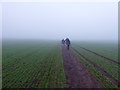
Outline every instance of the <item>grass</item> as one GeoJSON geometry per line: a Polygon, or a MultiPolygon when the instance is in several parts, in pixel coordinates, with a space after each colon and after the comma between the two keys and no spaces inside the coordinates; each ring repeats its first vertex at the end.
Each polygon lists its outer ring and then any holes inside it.
{"type": "Polygon", "coordinates": [[[60,50],[59,43],[53,42],[45,42],[37,41],[33,43],[34,42],[18,42],[12,41],[10,42],[4,42],[3,45],[3,74],[2,72],[3,78],[3,88],[62,88],[67,87],[66,82],[66,80],[63,67],[63,62],[60,50]],[[39,43],[40,42],[42,43],[39,43]]]}

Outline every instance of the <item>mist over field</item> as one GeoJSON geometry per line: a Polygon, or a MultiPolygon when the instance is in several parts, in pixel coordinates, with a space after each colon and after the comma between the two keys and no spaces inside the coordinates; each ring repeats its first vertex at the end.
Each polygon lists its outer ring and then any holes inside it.
{"type": "Polygon", "coordinates": [[[1,4],[0,2],[0,12],[3,12],[0,15],[0,22],[2,33],[1,37],[2,39],[2,46],[0,43],[0,69],[2,69],[0,73],[0,88],[118,88],[120,80],[118,71],[120,66],[120,61],[118,58],[118,4],[113,2],[102,2],[99,0],[99,2],[92,2],[95,0],[88,0],[88,2],[75,2],[71,0],[64,0],[67,2],[63,2],[63,0],[60,0],[60,3],[53,0],[50,2],[47,1],[38,3],[33,1],[34,2],[26,2],[31,0],[26,0],[22,2],[13,2],[16,0],[10,0],[11,2],[6,2],[9,0],[2,0],[5,1],[1,4]]]}
{"type": "Polygon", "coordinates": [[[116,3],[94,3],[90,2],[92,3],[4,3],[2,4],[3,26],[3,39],[14,39],[23,40],[27,39],[40,40],[60,40],[64,38],[68,37],[72,40],[91,41],[117,41],[118,39],[118,27],[117,23],[118,17],[117,19],[118,14],[117,9],[118,8],[116,3]]]}

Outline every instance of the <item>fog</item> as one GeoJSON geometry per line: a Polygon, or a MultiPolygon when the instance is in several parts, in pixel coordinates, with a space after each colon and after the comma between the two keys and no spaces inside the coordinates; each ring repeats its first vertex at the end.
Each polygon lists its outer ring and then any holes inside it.
{"type": "Polygon", "coordinates": [[[117,3],[92,3],[30,3],[26,2],[28,3],[3,3],[2,9],[2,13],[3,35],[3,39],[33,39],[60,40],[67,37],[71,39],[72,40],[108,40],[117,41],[118,39],[118,7],[117,3]]]}

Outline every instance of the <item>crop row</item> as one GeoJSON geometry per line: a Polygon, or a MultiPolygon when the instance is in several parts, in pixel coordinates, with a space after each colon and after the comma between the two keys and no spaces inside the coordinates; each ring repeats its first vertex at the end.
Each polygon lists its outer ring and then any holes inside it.
{"type": "Polygon", "coordinates": [[[94,63],[102,68],[109,74],[118,80],[118,70],[119,68],[118,69],[119,65],[118,64],[112,63],[111,62],[106,60],[103,58],[97,56],[92,53],[91,53],[80,48],[76,46],[73,47],[76,49],[85,56],[94,62],[94,63]]]}
{"type": "MultiPolygon", "coordinates": [[[[3,88],[43,88],[56,87],[60,88],[65,87],[67,87],[66,83],[66,79],[64,73],[63,65],[63,61],[61,55],[60,48],[59,46],[55,44],[50,44],[49,42],[49,45],[41,45],[41,44],[33,46],[32,48],[26,49],[27,47],[24,49],[19,49],[20,51],[15,50],[15,51],[20,53],[18,53],[15,54],[15,58],[12,56],[7,58],[3,58],[3,75],[2,73],[3,79],[3,88]]],[[[5,55],[7,55],[7,53],[2,54],[5,55]]],[[[12,52],[14,53],[14,51],[12,52]]]]}
{"type": "Polygon", "coordinates": [[[88,49],[98,53],[101,55],[105,56],[114,60],[118,61],[118,44],[113,42],[94,42],[90,41],[92,42],[75,42],[72,44],[78,46],[76,47],[80,46],[88,49]]]}
{"type": "Polygon", "coordinates": [[[77,52],[73,49],[72,48],[72,53],[78,58],[79,58],[80,61],[85,65],[86,65],[87,68],[93,77],[97,79],[97,80],[103,87],[108,88],[116,88],[119,87],[115,84],[107,77],[101,72],[101,69],[99,72],[98,68],[95,67],[96,65],[95,66],[89,62],[77,52]]]}

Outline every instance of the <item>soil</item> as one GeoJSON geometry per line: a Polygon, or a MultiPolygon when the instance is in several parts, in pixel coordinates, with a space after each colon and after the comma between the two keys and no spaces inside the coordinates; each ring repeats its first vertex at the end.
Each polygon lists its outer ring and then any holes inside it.
{"type": "Polygon", "coordinates": [[[67,49],[65,46],[62,46],[62,52],[64,63],[64,68],[67,80],[68,87],[71,88],[103,88],[101,84],[100,86],[100,84],[95,77],[93,77],[87,69],[85,65],[83,64],[82,63],[80,60],[75,57],[75,55],[74,55],[68,50],[67,49]]]}

